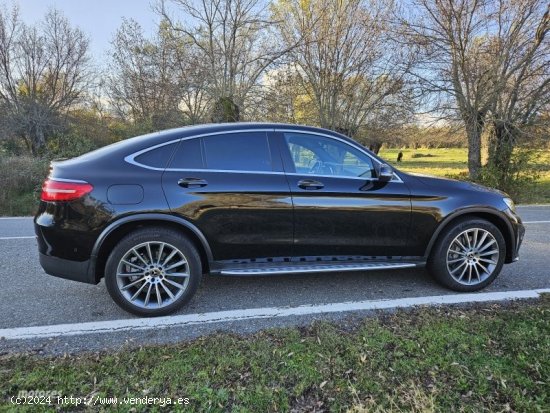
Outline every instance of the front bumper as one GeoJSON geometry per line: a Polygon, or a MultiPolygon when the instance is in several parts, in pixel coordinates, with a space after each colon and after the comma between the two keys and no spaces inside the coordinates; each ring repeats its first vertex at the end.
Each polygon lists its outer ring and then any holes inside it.
{"type": "Polygon", "coordinates": [[[91,276],[88,271],[89,265],[89,260],[83,261],[82,262],[63,259],[39,253],[39,260],[42,267],[47,274],[66,279],[93,284],[97,284],[95,277],[91,276]]]}

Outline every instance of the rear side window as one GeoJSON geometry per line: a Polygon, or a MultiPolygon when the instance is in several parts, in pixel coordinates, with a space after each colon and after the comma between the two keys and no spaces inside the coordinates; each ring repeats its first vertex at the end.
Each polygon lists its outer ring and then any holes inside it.
{"type": "Polygon", "coordinates": [[[200,139],[196,138],[186,139],[181,141],[175,153],[171,164],[171,168],[178,169],[204,169],[203,161],[201,151],[201,144],[200,139]]]}
{"type": "Polygon", "coordinates": [[[143,165],[156,168],[165,168],[167,165],[174,150],[176,144],[172,143],[148,151],[136,157],[135,161],[143,165]]]}
{"type": "Polygon", "coordinates": [[[244,133],[232,133],[208,136],[203,138],[203,142],[206,166],[208,169],[246,171],[272,171],[272,165],[270,152],[266,132],[246,132],[244,133]]]}

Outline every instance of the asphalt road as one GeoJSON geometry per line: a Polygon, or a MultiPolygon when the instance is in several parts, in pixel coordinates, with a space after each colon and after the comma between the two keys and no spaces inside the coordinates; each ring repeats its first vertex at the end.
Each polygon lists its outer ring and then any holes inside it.
{"type": "MultiPolygon", "coordinates": [[[[388,271],[234,278],[217,276],[205,277],[198,292],[189,304],[177,314],[198,314],[219,311],[271,307],[281,307],[355,301],[454,294],[434,282],[424,270],[396,270],[388,271]]],[[[134,318],[114,304],[107,293],[103,282],[95,286],[60,279],[46,275],[39,265],[31,218],[0,219],[0,329],[134,318]]],[[[25,350],[49,353],[60,353],[102,349],[128,345],[169,342],[190,338],[217,330],[247,332],[273,326],[302,324],[313,319],[333,319],[345,322],[350,314],[333,313],[329,315],[287,317],[275,320],[267,318],[245,322],[213,323],[207,326],[190,326],[170,329],[68,337],[57,339],[11,341],[0,340],[0,352],[25,350]]],[[[550,206],[525,206],[518,208],[527,228],[519,262],[505,266],[500,276],[485,292],[550,288],[550,206]]]]}

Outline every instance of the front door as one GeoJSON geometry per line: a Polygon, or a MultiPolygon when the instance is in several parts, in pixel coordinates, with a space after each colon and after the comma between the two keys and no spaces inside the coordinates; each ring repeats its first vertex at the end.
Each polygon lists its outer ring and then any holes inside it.
{"type": "Polygon", "coordinates": [[[411,213],[410,193],[407,187],[397,176],[391,182],[379,182],[376,175],[377,160],[343,139],[305,132],[282,132],[277,134],[294,206],[294,255],[302,256],[351,255],[380,256],[400,256],[405,254],[410,225],[411,213]]]}

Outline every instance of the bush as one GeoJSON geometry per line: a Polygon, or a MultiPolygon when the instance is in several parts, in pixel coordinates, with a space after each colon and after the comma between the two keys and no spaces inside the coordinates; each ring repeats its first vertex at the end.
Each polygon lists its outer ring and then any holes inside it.
{"type": "Polygon", "coordinates": [[[536,184],[540,177],[540,173],[533,163],[534,152],[524,149],[520,149],[513,152],[507,172],[504,178],[502,178],[502,171],[490,166],[485,166],[482,170],[478,179],[478,182],[484,185],[497,188],[509,194],[516,202],[520,202],[531,197],[536,188],[536,184]]]}
{"type": "Polygon", "coordinates": [[[46,150],[48,155],[51,159],[60,158],[73,158],[81,155],[85,153],[98,148],[98,144],[88,138],[74,134],[60,134],[50,138],[48,141],[46,150]]]}
{"type": "Polygon", "coordinates": [[[42,183],[48,172],[49,161],[45,159],[39,159],[28,156],[9,156],[5,157],[0,157],[0,189],[0,215],[19,216],[31,215],[35,212],[38,201],[42,183]]]}

